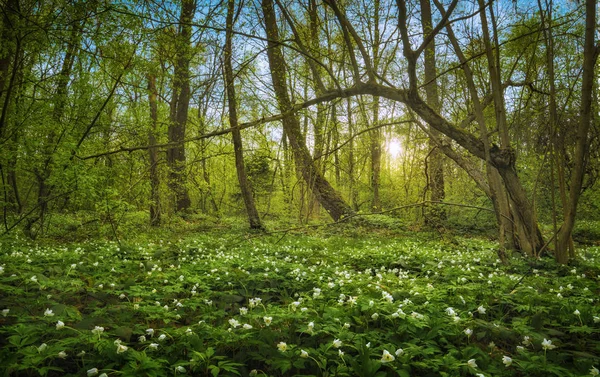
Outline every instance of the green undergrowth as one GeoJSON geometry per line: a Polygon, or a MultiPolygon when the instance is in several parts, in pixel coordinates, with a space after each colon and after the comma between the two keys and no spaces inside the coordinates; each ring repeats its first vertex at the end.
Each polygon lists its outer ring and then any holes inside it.
{"type": "Polygon", "coordinates": [[[374,229],[370,232],[349,226],[313,232],[299,230],[263,236],[223,230],[193,234],[178,239],[143,234],[128,242],[31,243],[5,238],[0,247],[0,374],[7,376],[315,376],[593,376],[600,366],[599,247],[589,246],[572,266],[558,266],[550,259],[528,261],[515,254],[506,267],[497,261],[494,242],[476,238],[442,237],[437,234],[413,234],[374,229]]]}

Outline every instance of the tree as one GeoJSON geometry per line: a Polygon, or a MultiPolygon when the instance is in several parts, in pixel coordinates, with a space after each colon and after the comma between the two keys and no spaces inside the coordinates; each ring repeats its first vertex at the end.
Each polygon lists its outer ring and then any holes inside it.
{"type": "Polygon", "coordinates": [[[345,216],[352,215],[353,211],[325,178],[314,162],[309,152],[296,115],[292,113],[293,108],[289,96],[286,79],[286,64],[279,43],[279,33],[272,0],[262,0],[262,8],[268,42],[268,48],[267,52],[272,82],[280,112],[284,114],[282,119],[283,129],[290,143],[296,165],[306,183],[311,189],[319,202],[334,220],[338,220],[345,216]]]}
{"type": "Polygon", "coordinates": [[[158,92],[156,86],[156,77],[150,73],[147,78],[148,80],[148,91],[150,112],[151,128],[148,134],[148,138],[150,147],[148,150],[150,166],[150,183],[151,187],[150,204],[150,224],[153,226],[159,226],[161,222],[160,180],[158,172],[158,151],[156,147],[156,136],[158,121],[158,107],[157,100],[158,92]]]}
{"type": "Polygon", "coordinates": [[[23,208],[17,183],[16,164],[16,148],[18,133],[14,132],[10,142],[7,137],[8,116],[12,98],[18,73],[22,67],[23,52],[22,43],[22,37],[18,30],[19,21],[17,16],[20,11],[20,5],[18,0],[8,0],[4,8],[2,22],[0,26],[0,47],[0,104],[1,108],[0,117],[0,140],[11,153],[7,161],[0,161],[0,175],[2,179],[4,196],[3,215],[5,228],[8,229],[7,217],[9,209],[20,214],[23,208]]]}
{"type": "Polygon", "coordinates": [[[585,31],[583,57],[583,67],[581,97],[581,108],[576,140],[573,169],[571,175],[566,215],[557,236],[556,260],[560,263],[565,264],[569,262],[569,252],[568,248],[575,223],[578,202],[580,197],[590,141],[589,131],[592,119],[592,101],[594,77],[594,67],[600,51],[600,46],[595,46],[596,20],[596,0],[586,0],[585,7],[585,31]]]}
{"type": "MultiPolygon", "coordinates": [[[[429,106],[438,113],[441,109],[437,82],[436,53],[435,37],[429,38],[433,27],[431,11],[431,5],[429,0],[420,0],[421,12],[421,21],[423,38],[430,41],[425,48],[424,53],[424,77],[426,98],[429,106]]],[[[431,149],[428,156],[428,177],[427,187],[430,192],[430,199],[434,202],[441,202],[445,199],[444,177],[443,152],[435,139],[440,139],[441,135],[437,130],[430,128],[429,146],[431,149]]],[[[445,208],[442,206],[433,206],[426,215],[425,221],[429,224],[435,227],[441,226],[442,222],[446,217],[445,208]]]]}
{"type": "Polygon", "coordinates": [[[232,136],[234,148],[235,160],[235,164],[239,185],[246,210],[251,229],[262,229],[263,227],[254,200],[250,181],[248,179],[244,162],[242,139],[238,124],[236,96],[234,74],[232,64],[232,39],[234,22],[234,11],[235,4],[234,0],[228,0],[226,23],[226,39],[224,51],[224,66],[227,96],[228,106],[228,116],[230,125],[232,129],[232,136]]]}
{"type": "MultiPolygon", "coordinates": [[[[369,132],[370,140],[370,153],[371,171],[370,182],[372,193],[371,210],[375,212],[381,211],[380,185],[381,179],[382,139],[381,128],[374,128],[369,132]]],[[[381,36],[380,33],[380,0],[375,0],[373,4],[373,42],[372,40],[373,70],[379,70],[381,36]]],[[[379,122],[380,100],[378,96],[373,97],[372,112],[372,126],[376,126],[379,122]]]]}
{"type": "Polygon", "coordinates": [[[196,7],[196,0],[182,0],[180,15],[178,26],[178,32],[175,38],[176,54],[173,77],[173,92],[170,105],[170,121],[168,133],[169,142],[178,144],[167,149],[167,162],[170,169],[169,185],[175,197],[175,211],[182,211],[188,209],[191,203],[186,184],[186,165],[185,144],[181,141],[185,139],[190,99],[190,77],[189,67],[192,56],[191,45],[192,22],[196,7]]]}

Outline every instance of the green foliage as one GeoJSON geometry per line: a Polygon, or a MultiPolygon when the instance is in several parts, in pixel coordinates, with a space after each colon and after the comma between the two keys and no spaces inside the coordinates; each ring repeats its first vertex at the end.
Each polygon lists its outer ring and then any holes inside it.
{"type": "Polygon", "coordinates": [[[179,241],[156,238],[142,242],[88,242],[60,245],[33,244],[14,239],[3,239],[0,260],[0,309],[5,309],[0,317],[0,368],[6,376],[28,376],[81,375],[95,367],[101,373],[135,376],[257,376],[468,376],[480,373],[486,376],[583,376],[600,363],[600,313],[598,309],[600,248],[589,247],[574,267],[559,266],[546,258],[533,264],[516,257],[505,267],[495,257],[496,244],[484,240],[455,238],[450,242],[431,241],[426,235],[399,238],[322,236],[275,236],[243,241],[237,232],[196,235],[179,241]]]}
{"type": "Polygon", "coordinates": [[[598,243],[600,239],[600,221],[594,221],[585,220],[577,222],[573,234],[573,238],[578,242],[587,244],[591,244],[598,243]]]}

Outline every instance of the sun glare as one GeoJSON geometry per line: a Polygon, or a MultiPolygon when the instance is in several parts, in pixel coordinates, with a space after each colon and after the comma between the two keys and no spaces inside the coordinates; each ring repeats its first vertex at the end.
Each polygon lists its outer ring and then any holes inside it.
{"type": "Polygon", "coordinates": [[[401,143],[398,139],[394,138],[389,141],[387,146],[387,150],[391,158],[395,159],[399,157],[402,153],[402,145],[401,143]]]}

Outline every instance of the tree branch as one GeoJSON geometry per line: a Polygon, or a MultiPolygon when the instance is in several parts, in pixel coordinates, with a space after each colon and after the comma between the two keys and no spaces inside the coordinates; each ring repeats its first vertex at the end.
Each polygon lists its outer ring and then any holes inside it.
{"type": "Polygon", "coordinates": [[[446,25],[450,16],[452,13],[458,2],[458,0],[453,0],[445,15],[444,14],[440,21],[436,26],[426,37],[421,45],[414,52],[416,56],[419,56],[427,46],[435,37],[446,25]]]}

